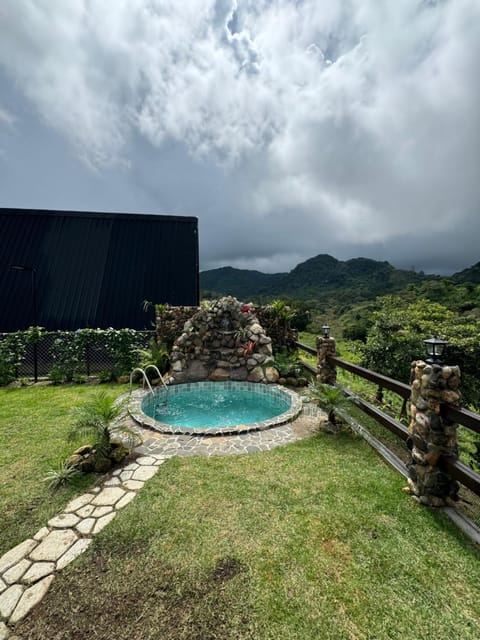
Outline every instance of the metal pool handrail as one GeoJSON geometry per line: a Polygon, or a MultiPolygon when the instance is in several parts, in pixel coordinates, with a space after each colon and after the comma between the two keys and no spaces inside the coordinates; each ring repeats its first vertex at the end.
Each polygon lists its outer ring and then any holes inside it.
{"type": "Polygon", "coordinates": [[[133,377],[134,373],[138,371],[142,374],[143,382],[143,386],[145,386],[145,382],[146,382],[148,387],[151,394],[154,395],[154,392],[146,374],[144,369],[139,368],[141,367],[137,367],[132,370],[132,371],[130,375],[130,393],[131,395],[133,377]]]}
{"type": "Polygon", "coordinates": [[[145,367],[144,372],[146,375],[147,370],[151,368],[153,368],[155,372],[159,375],[158,376],[166,390],[168,391],[168,387],[164,380],[162,375],[159,370],[157,366],[152,364],[150,364],[145,367]]]}

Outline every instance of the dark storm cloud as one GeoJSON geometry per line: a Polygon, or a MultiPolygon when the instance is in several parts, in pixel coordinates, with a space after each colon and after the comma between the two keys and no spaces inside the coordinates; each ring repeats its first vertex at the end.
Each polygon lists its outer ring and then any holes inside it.
{"type": "Polygon", "coordinates": [[[227,264],[270,271],[287,271],[299,261],[322,252],[344,259],[361,255],[427,271],[453,272],[480,260],[475,240],[480,230],[478,171],[480,163],[480,81],[476,66],[480,55],[480,6],[477,0],[406,1],[382,4],[372,0],[317,1],[215,0],[120,0],[112,1],[3,0],[0,6],[0,205],[183,214],[199,216],[202,268],[227,264]]]}

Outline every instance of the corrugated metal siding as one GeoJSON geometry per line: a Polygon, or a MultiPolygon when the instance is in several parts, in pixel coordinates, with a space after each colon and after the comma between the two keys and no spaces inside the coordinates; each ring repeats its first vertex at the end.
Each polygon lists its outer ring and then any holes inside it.
{"type": "Polygon", "coordinates": [[[198,305],[198,218],[170,216],[42,211],[0,209],[0,331],[11,331],[24,328],[33,323],[31,273],[12,271],[12,265],[27,265],[36,269],[38,323],[48,329],[75,329],[83,327],[149,328],[153,313],[146,314],[141,306],[144,300],[175,305],[198,305]]]}

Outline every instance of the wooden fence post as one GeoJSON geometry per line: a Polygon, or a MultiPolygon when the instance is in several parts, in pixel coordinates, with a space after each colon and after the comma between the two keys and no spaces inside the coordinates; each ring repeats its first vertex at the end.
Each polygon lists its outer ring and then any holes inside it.
{"type": "Polygon", "coordinates": [[[459,390],[460,380],[460,371],[458,366],[444,366],[440,364],[429,364],[421,360],[412,362],[411,409],[411,419],[407,444],[410,450],[410,460],[407,466],[409,473],[409,490],[423,504],[436,507],[445,506],[448,498],[456,500],[459,487],[458,483],[446,472],[442,463],[446,459],[453,461],[458,460],[457,433],[457,424],[449,421],[443,417],[443,408],[445,404],[456,405],[461,397],[459,390]]]}

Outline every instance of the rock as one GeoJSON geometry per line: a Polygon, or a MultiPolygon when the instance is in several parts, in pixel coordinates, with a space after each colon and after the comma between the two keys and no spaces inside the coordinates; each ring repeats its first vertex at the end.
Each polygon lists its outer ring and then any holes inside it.
{"type": "Polygon", "coordinates": [[[94,453],[92,453],[82,460],[82,462],[78,464],[78,469],[84,473],[90,473],[94,471],[96,458],[94,453]]]}
{"type": "Polygon", "coordinates": [[[84,445],[75,451],[73,455],[77,455],[84,456],[89,455],[93,450],[93,446],[91,445],[84,445]]]}
{"type": "Polygon", "coordinates": [[[248,376],[247,380],[251,382],[263,382],[264,380],[264,375],[262,367],[258,366],[255,367],[255,368],[251,370],[248,376]]]}
{"type": "Polygon", "coordinates": [[[260,335],[264,333],[261,325],[257,323],[251,323],[253,324],[249,325],[249,329],[252,334],[260,336],[260,335]]]}
{"type": "Polygon", "coordinates": [[[120,464],[130,452],[128,448],[121,444],[113,443],[112,445],[112,449],[110,453],[110,459],[116,464],[120,464]]]}
{"type": "Polygon", "coordinates": [[[209,376],[209,380],[214,381],[227,381],[230,377],[230,376],[229,372],[224,369],[220,368],[216,368],[209,376]]]}
{"type": "Polygon", "coordinates": [[[194,380],[203,380],[207,378],[208,373],[207,369],[203,363],[198,360],[194,360],[189,364],[187,374],[187,379],[194,380]]]}
{"type": "Polygon", "coordinates": [[[71,456],[67,458],[65,464],[68,466],[78,468],[83,461],[84,459],[82,455],[76,454],[72,454],[71,456]]]}
{"type": "Polygon", "coordinates": [[[231,372],[230,380],[234,381],[244,381],[247,379],[248,373],[247,369],[244,367],[239,367],[235,369],[231,372]]]}
{"type": "Polygon", "coordinates": [[[97,473],[105,473],[110,470],[110,469],[112,465],[112,461],[110,458],[104,457],[100,457],[97,455],[95,460],[94,467],[94,471],[97,473]]]}
{"type": "Polygon", "coordinates": [[[279,374],[277,369],[273,367],[267,367],[265,370],[265,374],[266,380],[270,383],[276,383],[279,379],[279,374]]]}
{"type": "Polygon", "coordinates": [[[449,391],[443,391],[442,394],[442,398],[443,402],[454,405],[458,403],[460,399],[460,395],[458,392],[451,390],[447,390],[449,391]]]}

